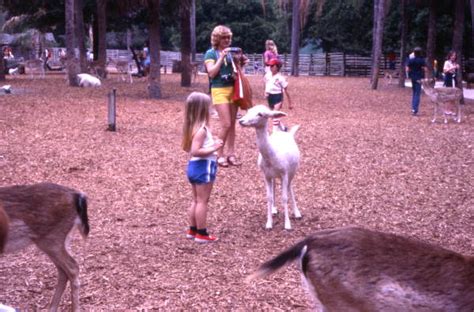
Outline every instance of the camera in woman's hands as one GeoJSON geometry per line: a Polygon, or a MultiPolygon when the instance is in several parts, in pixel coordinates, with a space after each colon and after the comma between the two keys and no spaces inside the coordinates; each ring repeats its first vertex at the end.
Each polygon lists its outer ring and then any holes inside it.
{"type": "Polygon", "coordinates": [[[238,47],[230,47],[229,50],[229,52],[234,53],[241,53],[242,51],[242,49],[238,47]]]}
{"type": "Polygon", "coordinates": [[[224,74],[220,76],[221,80],[226,83],[229,82],[234,82],[234,79],[233,74],[224,74]]]}

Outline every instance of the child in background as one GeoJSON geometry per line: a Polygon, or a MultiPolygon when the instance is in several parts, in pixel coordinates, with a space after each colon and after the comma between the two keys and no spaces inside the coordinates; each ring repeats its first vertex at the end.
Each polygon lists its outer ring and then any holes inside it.
{"type": "Polygon", "coordinates": [[[188,97],[186,101],[182,146],[185,151],[190,153],[190,158],[187,169],[187,177],[192,186],[193,196],[192,202],[188,211],[189,221],[189,229],[187,232],[186,237],[200,243],[205,243],[217,241],[217,237],[208,234],[206,226],[208,203],[217,171],[217,150],[223,147],[223,141],[219,139],[213,139],[209,125],[210,116],[209,111],[211,103],[210,97],[204,93],[196,92],[192,92],[188,97]]]}
{"type": "MultiPolygon", "coordinates": [[[[275,110],[273,109],[279,110],[281,109],[283,100],[283,92],[288,99],[289,108],[292,109],[293,107],[290,96],[287,89],[288,83],[285,77],[281,75],[280,71],[282,64],[278,59],[271,59],[268,63],[270,70],[265,76],[265,96],[267,99],[270,109],[275,110]]],[[[287,129],[282,123],[279,118],[273,118],[273,131],[276,130],[287,131],[287,129]]]]}

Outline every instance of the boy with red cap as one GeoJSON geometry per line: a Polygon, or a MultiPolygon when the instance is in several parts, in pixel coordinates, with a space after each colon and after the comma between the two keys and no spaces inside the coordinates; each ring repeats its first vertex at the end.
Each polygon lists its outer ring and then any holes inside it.
{"type": "MultiPolygon", "coordinates": [[[[280,72],[282,65],[281,61],[277,59],[272,59],[266,64],[270,67],[270,71],[265,75],[265,96],[267,99],[270,109],[275,110],[273,109],[279,110],[281,109],[283,100],[283,94],[285,94],[288,99],[289,108],[292,109],[293,107],[290,96],[287,89],[288,85],[288,82],[284,76],[280,72]]],[[[287,129],[281,122],[279,118],[273,118],[273,130],[279,129],[277,130],[287,131],[287,129]]]]}

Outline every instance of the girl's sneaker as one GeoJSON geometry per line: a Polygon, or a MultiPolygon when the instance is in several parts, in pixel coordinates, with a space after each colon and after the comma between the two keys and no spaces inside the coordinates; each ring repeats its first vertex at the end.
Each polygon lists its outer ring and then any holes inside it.
{"type": "Polygon", "coordinates": [[[186,234],[186,238],[189,239],[194,239],[197,233],[197,232],[190,229],[189,228],[186,234]]]}
{"type": "Polygon", "coordinates": [[[197,233],[194,238],[195,242],[200,243],[205,243],[214,242],[218,240],[218,238],[212,235],[202,235],[198,233],[197,233]]]}

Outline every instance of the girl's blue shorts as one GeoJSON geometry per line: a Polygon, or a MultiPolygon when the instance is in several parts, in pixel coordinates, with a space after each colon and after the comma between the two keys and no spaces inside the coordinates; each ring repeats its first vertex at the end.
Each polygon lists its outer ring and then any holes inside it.
{"type": "Polygon", "coordinates": [[[189,161],[187,169],[187,175],[188,179],[191,184],[204,184],[214,182],[216,177],[217,169],[217,163],[215,160],[203,159],[195,160],[189,161]]]}
{"type": "Polygon", "coordinates": [[[273,110],[276,104],[281,103],[283,100],[283,94],[281,93],[277,94],[269,94],[267,99],[268,101],[269,107],[273,110]]]}

